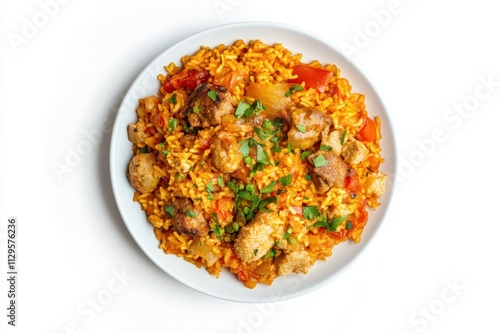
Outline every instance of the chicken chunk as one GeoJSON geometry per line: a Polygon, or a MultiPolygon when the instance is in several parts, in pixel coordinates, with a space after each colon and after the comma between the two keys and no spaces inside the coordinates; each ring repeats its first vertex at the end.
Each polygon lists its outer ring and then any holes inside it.
{"type": "Polygon", "coordinates": [[[325,151],[318,151],[308,156],[306,159],[309,165],[312,177],[312,180],[316,188],[317,193],[324,194],[333,186],[338,188],[343,187],[348,171],[348,166],[342,159],[342,158],[331,151],[323,152],[325,151]],[[326,161],[324,165],[319,167],[315,167],[315,161],[320,155],[322,155],[326,161]]]}
{"type": "Polygon", "coordinates": [[[235,254],[244,262],[252,262],[257,260],[266,254],[273,246],[276,239],[271,236],[283,227],[284,223],[276,212],[260,212],[255,215],[253,220],[241,228],[237,237],[234,243],[235,254]]]}
{"type": "Polygon", "coordinates": [[[145,122],[141,121],[138,121],[140,122],[134,124],[130,124],[128,127],[128,137],[129,141],[139,146],[143,146],[144,145],[144,141],[148,136],[145,132],[146,126],[145,122]]]}
{"type": "Polygon", "coordinates": [[[175,211],[173,219],[172,224],[176,230],[180,233],[187,235],[196,236],[204,236],[208,235],[210,229],[208,223],[202,213],[197,210],[194,206],[192,202],[189,198],[181,197],[176,198],[173,204],[175,211]]]}
{"type": "Polygon", "coordinates": [[[343,131],[336,130],[331,132],[322,140],[322,145],[324,145],[328,146],[332,148],[332,152],[338,155],[340,155],[342,150],[342,137],[343,131]]]}
{"type": "Polygon", "coordinates": [[[378,172],[378,173],[370,175],[366,178],[366,194],[367,196],[374,195],[379,198],[385,191],[387,175],[384,174],[380,172],[378,172]]]}
{"type": "Polygon", "coordinates": [[[211,149],[212,159],[214,164],[221,172],[226,173],[231,173],[239,169],[243,159],[242,155],[239,151],[239,144],[235,137],[231,133],[223,131],[219,131],[215,136],[215,138],[211,145],[211,149]]]}
{"type": "Polygon", "coordinates": [[[288,142],[292,149],[299,149],[306,150],[322,139],[326,137],[333,123],[331,119],[324,113],[313,108],[303,107],[295,108],[291,111],[291,121],[292,125],[288,133],[288,142]]]}
{"type": "Polygon", "coordinates": [[[156,161],[156,157],[154,153],[147,153],[143,154],[135,155],[132,159],[129,164],[128,171],[127,175],[130,183],[134,189],[142,193],[150,193],[156,189],[160,181],[160,177],[155,175],[153,166],[155,165],[156,161]]]}
{"type": "Polygon", "coordinates": [[[231,103],[232,98],[226,87],[222,86],[218,86],[208,83],[203,83],[196,88],[187,100],[185,107],[181,110],[180,115],[183,117],[187,116],[191,127],[207,127],[221,124],[222,116],[234,113],[234,108],[231,103]]]}
{"type": "Polygon", "coordinates": [[[368,154],[368,150],[365,145],[361,142],[351,137],[344,145],[342,149],[341,155],[344,159],[344,161],[352,165],[357,164],[366,159],[368,154]]]}
{"type": "Polygon", "coordinates": [[[278,266],[278,270],[277,272],[279,276],[283,276],[288,275],[294,273],[302,273],[306,274],[311,266],[311,258],[308,252],[304,250],[297,250],[290,253],[285,254],[282,258],[279,259],[278,266]]]}

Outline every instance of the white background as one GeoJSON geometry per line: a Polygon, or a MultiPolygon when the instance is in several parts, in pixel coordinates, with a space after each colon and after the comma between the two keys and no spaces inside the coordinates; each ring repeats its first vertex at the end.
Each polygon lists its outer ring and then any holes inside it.
{"type": "Polygon", "coordinates": [[[498,148],[500,93],[500,57],[498,12],[490,0],[460,1],[401,0],[351,1],[327,1],[199,0],[176,1],[158,0],[77,0],[1,1],[0,98],[1,244],[0,327],[7,333],[258,333],[287,332],[416,334],[420,333],[499,333],[500,325],[498,321],[500,293],[498,267],[500,221],[497,214],[499,195],[498,148]],[[179,283],[157,268],[138,248],[123,224],[112,196],[108,162],[111,123],[125,91],[142,69],[164,49],[188,36],[212,26],[248,20],[266,20],[300,26],[343,47],[379,91],[389,111],[397,140],[399,173],[391,207],[380,232],[363,256],[339,278],[317,291],[285,302],[257,305],[223,301],[199,293],[179,283]],[[18,217],[19,266],[17,327],[7,326],[6,241],[7,217],[18,217]],[[80,160],[73,160],[68,173],[56,173],[53,165],[66,164],[68,158],[96,128],[103,134],[80,160]],[[98,296],[107,296],[105,305],[93,304],[98,296]]]}

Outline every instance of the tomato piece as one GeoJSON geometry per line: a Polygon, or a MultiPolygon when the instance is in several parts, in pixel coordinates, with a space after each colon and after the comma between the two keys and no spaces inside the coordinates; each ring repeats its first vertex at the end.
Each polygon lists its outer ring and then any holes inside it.
{"type": "Polygon", "coordinates": [[[293,74],[298,76],[297,78],[288,80],[289,83],[295,83],[300,84],[304,82],[307,89],[312,87],[322,93],[325,91],[325,86],[328,81],[333,77],[333,72],[323,69],[314,67],[304,64],[300,64],[293,67],[293,74]]]}
{"type": "Polygon", "coordinates": [[[210,148],[212,141],[212,139],[204,139],[200,144],[199,149],[199,153],[203,153],[205,151],[210,148]]]}
{"type": "Polygon", "coordinates": [[[237,278],[242,282],[246,282],[248,281],[248,277],[246,273],[242,270],[239,270],[237,274],[237,278]]]}
{"type": "Polygon", "coordinates": [[[358,193],[361,189],[361,185],[359,181],[359,179],[356,173],[352,168],[348,173],[345,180],[345,188],[348,192],[350,194],[354,194],[358,193]]]}
{"type": "Polygon", "coordinates": [[[358,133],[356,137],[360,140],[374,142],[376,139],[376,125],[375,121],[368,117],[366,117],[365,120],[363,127],[358,133]]]}
{"type": "Polygon", "coordinates": [[[234,201],[230,198],[224,198],[224,197],[218,200],[215,203],[217,219],[220,221],[218,222],[224,222],[233,217],[234,201]]]}
{"type": "Polygon", "coordinates": [[[167,93],[171,93],[176,90],[182,88],[186,90],[194,90],[198,86],[203,83],[207,82],[210,76],[209,72],[205,70],[198,71],[193,69],[183,69],[182,71],[172,76],[169,81],[165,81],[163,85],[164,88],[167,93]]]}

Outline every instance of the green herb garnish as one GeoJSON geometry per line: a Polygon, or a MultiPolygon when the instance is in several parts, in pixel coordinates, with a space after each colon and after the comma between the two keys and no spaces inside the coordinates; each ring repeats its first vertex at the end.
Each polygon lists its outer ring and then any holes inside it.
{"type": "Polygon", "coordinates": [[[169,119],[168,124],[168,130],[169,132],[173,132],[177,126],[178,122],[178,120],[174,118],[170,118],[172,119],[169,119]]]}
{"type": "Polygon", "coordinates": [[[177,102],[176,98],[176,94],[174,94],[168,98],[168,101],[173,104],[176,104],[177,102]]]}
{"type": "Polygon", "coordinates": [[[344,215],[346,216],[333,218],[332,220],[325,220],[327,219],[318,220],[314,225],[313,223],[313,227],[323,227],[327,229],[329,231],[337,231],[337,230],[341,223],[347,219],[349,215],[344,215]]]}
{"type": "Polygon", "coordinates": [[[315,159],[314,157],[313,161],[315,168],[317,168],[322,167],[327,165],[327,161],[323,155],[321,154],[319,154],[315,159]]]}
{"type": "Polygon", "coordinates": [[[166,206],[164,209],[164,211],[170,215],[170,217],[174,217],[174,214],[175,210],[173,206],[166,206]]]}
{"type": "Polygon", "coordinates": [[[297,129],[300,133],[305,133],[306,131],[306,126],[302,125],[295,125],[297,129]]]}
{"type": "Polygon", "coordinates": [[[212,90],[209,90],[207,94],[210,99],[215,102],[217,100],[218,94],[216,91],[211,89],[212,90]]]}
{"type": "Polygon", "coordinates": [[[256,160],[261,163],[264,164],[270,165],[270,162],[266,152],[263,149],[259,144],[257,147],[257,151],[256,160]]]}
{"type": "Polygon", "coordinates": [[[345,129],[340,138],[340,142],[342,146],[343,145],[345,140],[346,135],[346,131],[345,129]]]}
{"type": "Polygon", "coordinates": [[[273,189],[276,184],[276,181],[272,181],[271,184],[270,184],[266,187],[260,190],[261,195],[262,194],[265,194],[273,192],[273,189]]]}
{"type": "Polygon", "coordinates": [[[302,91],[303,89],[304,88],[300,85],[295,85],[295,86],[290,88],[285,94],[286,97],[288,97],[293,93],[297,91],[302,91]]]}
{"type": "Polygon", "coordinates": [[[303,210],[303,217],[310,220],[316,217],[320,217],[321,215],[321,214],[318,209],[317,206],[306,206],[303,210]]]}
{"type": "Polygon", "coordinates": [[[285,186],[287,186],[292,184],[292,174],[289,174],[289,175],[279,178],[278,182],[282,185],[285,186]]]}
{"type": "Polygon", "coordinates": [[[321,145],[320,148],[320,150],[327,151],[331,151],[334,149],[330,146],[326,145],[321,145]]]}

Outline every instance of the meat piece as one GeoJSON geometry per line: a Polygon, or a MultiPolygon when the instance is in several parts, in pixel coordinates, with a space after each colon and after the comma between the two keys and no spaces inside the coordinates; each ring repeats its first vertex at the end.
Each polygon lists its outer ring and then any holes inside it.
{"type": "Polygon", "coordinates": [[[344,159],[344,161],[353,165],[361,162],[366,158],[368,154],[368,150],[364,144],[357,140],[351,137],[343,146],[341,155],[344,159]]]}
{"type": "Polygon", "coordinates": [[[214,164],[221,172],[226,173],[231,173],[235,171],[240,167],[243,158],[242,155],[239,151],[239,144],[234,135],[228,132],[222,131],[217,132],[213,141],[211,145],[211,149],[212,159],[214,164]]]}
{"type": "Polygon", "coordinates": [[[222,116],[234,113],[234,108],[231,103],[232,97],[226,87],[213,85],[209,83],[203,83],[197,87],[189,97],[184,108],[181,110],[180,115],[183,117],[187,116],[191,127],[207,127],[221,124],[221,120],[222,116]]]}
{"type": "Polygon", "coordinates": [[[255,215],[253,220],[241,228],[234,243],[234,249],[237,256],[244,262],[251,262],[259,259],[266,254],[273,246],[276,239],[271,236],[281,229],[284,223],[276,212],[260,212],[255,215]]]}
{"type": "Polygon", "coordinates": [[[342,138],[343,131],[335,130],[328,134],[322,141],[322,145],[324,145],[328,146],[332,148],[332,152],[338,155],[340,155],[342,150],[342,142],[341,138],[342,138]]]}
{"type": "Polygon", "coordinates": [[[304,250],[297,250],[290,253],[285,254],[282,258],[279,259],[278,264],[278,270],[277,272],[279,276],[283,276],[288,275],[292,273],[302,273],[306,274],[311,266],[311,258],[308,252],[304,250]]]}
{"type": "Polygon", "coordinates": [[[147,153],[143,154],[135,155],[132,159],[129,164],[128,171],[128,175],[129,181],[133,188],[142,193],[149,193],[155,190],[158,185],[160,180],[160,176],[155,175],[153,166],[155,165],[156,161],[156,157],[154,153],[147,153]]]}
{"type": "Polygon", "coordinates": [[[179,197],[174,200],[173,204],[175,211],[173,219],[172,224],[176,230],[180,233],[187,235],[196,236],[206,236],[209,232],[209,225],[206,220],[202,213],[197,210],[194,206],[192,202],[189,198],[179,197]]]}
{"type": "Polygon", "coordinates": [[[339,188],[344,186],[345,178],[348,172],[348,166],[342,159],[342,158],[331,151],[318,151],[308,156],[306,159],[309,165],[312,177],[312,180],[316,188],[317,193],[324,194],[333,186],[339,188]],[[321,154],[327,162],[324,166],[316,167],[315,166],[314,160],[321,154]]]}
{"type": "Polygon", "coordinates": [[[313,108],[303,107],[291,109],[291,122],[292,124],[288,133],[288,142],[291,146],[292,149],[299,149],[306,150],[322,139],[326,137],[332,125],[332,121],[329,116],[322,112],[313,108]]]}
{"type": "Polygon", "coordinates": [[[144,145],[144,141],[148,136],[145,132],[146,126],[145,122],[141,121],[137,122],[139,123],[134,124],[130,124],[128,127],[128,137],[129,141],[139,146],[143,146],[144,145]]]}
{"type": "Polygon", "coordinates": [[[366,195],[369,196],[374,195],[378,198],[379,197],[385,192],[385,188],[387,176],[381,172],[377,172],[377,173],[369,175],[366,179],[365,183],[366,189],[366,195]]]}

